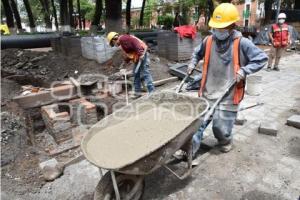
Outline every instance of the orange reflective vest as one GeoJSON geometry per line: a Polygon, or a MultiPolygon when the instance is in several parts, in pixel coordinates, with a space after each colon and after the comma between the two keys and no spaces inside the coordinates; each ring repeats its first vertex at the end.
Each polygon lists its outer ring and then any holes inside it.
{"type": "Polygon", "coordinates": [[[288,44],[288,36],[289,38],[288,25],[286,24],[282,24],[281,28],[278,24],[274,24],[272,25],[273,33],[273,44],[275,48],[278,47],[286,47],[288,44]]]}
{"type": "MultiPolygon", "coordinates": [[[[198,93],[199,97],[202,96],[202,93],[206,83],[210,57],[211,52],[211,48],[213,40],[212,36],[208,36],[206,43],[205,53],[203,66],[202,71],[202,75],[201,86],[198,93]]],[[[236,38],[233,43],[233,59],[234,75],[236,79],[236,74],[239,70],[240,69],[239,56],[239,46],[241,37],[237,38],[236,38]]],[[[236,105],[240,103],[244,96],[245,81],[242,81],[237,84],[236,85],[234,89],[234,94],[233,101],[234,105],[236,105]]]]}

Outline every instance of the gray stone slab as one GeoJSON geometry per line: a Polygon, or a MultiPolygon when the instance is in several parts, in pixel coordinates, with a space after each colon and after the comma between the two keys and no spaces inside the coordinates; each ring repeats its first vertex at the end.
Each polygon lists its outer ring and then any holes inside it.
{"type": "Polygon", "coordinates": [[[292,126],[296,128],[300,129],[300,115],[294,115],[290,117],[287,119],[287,125],[292,126]]]}
{"type": "Polygon", "coordinates": [[[51,158],[53,159],[50,159],[40,163],[39,165],[42,170],[45,166],[47,166],[53,167],[57,166],[58,162],[55,158],[51,158]]]}
{"type": "Polygon", "coordinates": [[[259,125],[258,133],[263,134],[274,136],[277,136],[278,130],[278,124],[276,122],[266,121],[265,122],[261,122],[260,127],[259,125]]]}
{"type": "Polygon", "coordinates": [[[235,125],[244,125],[245,124],[247,120],[243,114],[240,113],[239,112],[235,121],[235,125]]]}

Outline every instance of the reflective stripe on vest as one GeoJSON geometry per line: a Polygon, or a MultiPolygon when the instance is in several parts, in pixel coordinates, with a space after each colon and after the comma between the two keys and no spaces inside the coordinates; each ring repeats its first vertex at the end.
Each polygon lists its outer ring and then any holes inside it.
{"type": "MultiPolygon", "coordinates": [[[[209,61],[211,52],[211,48],[213,40],[212,36],[208,36],[206,42],[205,53],[203,66],[202,71],[202,75],[201,86],[198,93],[199,97],[202,96],[202,93],[206,83],[207,78],[207,74],[209,65],[209,61]]],[[[233,62],[234,72],[234,76],[236,79],[236,75],[240,68],[239,55],[239,46],[241,38],[242,37],[239,37],[234,40],[233,45],[233,62]]],[[[245,81],[242,81],[237,84],[236,85],[234,89],[233,103],[236,105],[240,103],[244,96],[245,81]]]]}

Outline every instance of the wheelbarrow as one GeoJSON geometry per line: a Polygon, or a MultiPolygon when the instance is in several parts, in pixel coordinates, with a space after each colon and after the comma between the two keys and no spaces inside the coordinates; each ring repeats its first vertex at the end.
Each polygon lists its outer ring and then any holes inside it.
{"type": "MultiPolygon", "coordinates": [[[[198,129],[201,123],[206,128],[209,117],[219,102],[212,106],[210,110],[208,102],[202,98],[193,97],[173,92],[163,92],[161,93],[155,93],[147,97],[143,97],[120,109],[109,115],[93,126],[82,140],[81,147],[84,155],[89,161],[100,169],[109,170],[100,180],[95,190],[94,196],[94,200],[124,199],[129,200],[141,200],[145,185],[144,177],[163,166],[179,179],[184,179],[190,175],[192,171],[192,139],[193,135],[198,129]],[[187,158],[185,169],[179,174],[171,169],[170,164],[174,154],[177,150],[182,150],[186,152],[187,158]],[[168,114],[156,119],[148,121],[151,117],[155,118],[155,116],[146,116],[143,114],[154,114],[153,110],[158,111],[162,111],[168,114]],[[171,124],[166,120],[171,119],[169,115],[177,113],[171,124]]],[[[230,91],[227,89],[222,96],[224,96],[230,91]]],[[[230,83],[231,89],[234,83],[230,83]]]]}

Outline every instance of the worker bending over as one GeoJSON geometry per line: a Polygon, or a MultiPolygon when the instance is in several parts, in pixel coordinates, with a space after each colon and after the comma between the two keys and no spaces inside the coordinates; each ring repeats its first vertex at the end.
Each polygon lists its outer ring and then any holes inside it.
{"type": "MultiPolygon", "coordinates": [[[[202,70],[202,77],[201,86],[199,92],[199,96],[203,96],[209,101],[210,105],[215,102],[232,80],[236,79],[237,82],[233,90],[221,102],[215,111],[212,121],[212,127],[214,135],[217,140],[221,152],[229,152],[232,148],[232,131],[234,123],[236,119],[239,104],[243,98],[244,94],[245,80],[246,76],[258,71],[264,67],[268,60],[267,55],[250,41],[242,36],[241,32],[235,30],[235,23],[240,20],[237,8],[233,4],[227,3],[222,3],[214,10],[213,15],[209,22],[209,26],[213,28],[212,35],[206,37],[194,51],[188,69],[189,74],[200,60],[204,58],[204,62],[202,70]]],[[[193,155],[199,150],[200,144],[204,130],[199,129],[193,137],[193,155]]]]}
{"type": "Polygon", "coordinates": [[[136,37],[132,35],[127,34],[121,35],[115,32],[111,32],[107,35],[107,39],[110,45],[120,47],[124,54],[125,60],[126,63],[133,62],[135,65],[133,72],[134,72],[134,87],[135,95],[136,97],[140,96],[141,88],[141,81],[142,75],[146,84],[148,92],[149,93],[153,92],[154,90],[153,80],[149,70],[150,60],[148,56],[149,56],[147,50],[147,45],[142,41],[136,37]]]}

